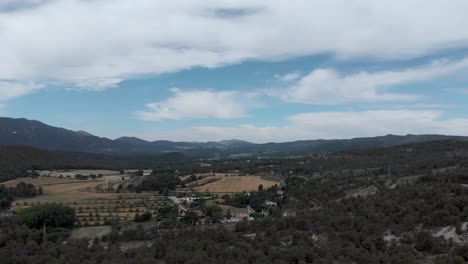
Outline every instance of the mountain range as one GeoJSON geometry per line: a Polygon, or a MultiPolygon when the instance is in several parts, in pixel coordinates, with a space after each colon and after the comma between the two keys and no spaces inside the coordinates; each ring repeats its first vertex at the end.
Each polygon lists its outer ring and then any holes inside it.
{"type": "Polygon", "coordinates": [[[217,142],[176,142],[161,140],[152,142],[133,137],[122,137],[114,140],[93,135],[84,131],[75,131],[51,126],[35,120],[7,118],[0,118],[0,146],[29,146],[49,150],[96,153],[103,154],[155,154],[171,152],[177,152],[194,157],[207,158],[237,156],[267,156],[290,155],[300,155],[326,153],[349,150],[394,146],[415,143],[443,140],[455,140],[468,141],[468,137],[437,135],[407,135],[403,136],[393,135],[374,137],[347,139],[323,140],[303,140],[290,142],[258,144],[240,140],[228,140],[217,142]]]}

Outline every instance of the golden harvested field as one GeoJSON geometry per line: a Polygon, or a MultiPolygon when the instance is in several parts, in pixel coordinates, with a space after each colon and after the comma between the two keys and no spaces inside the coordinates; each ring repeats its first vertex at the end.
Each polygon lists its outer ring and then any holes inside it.
{"type": "Polygon", "coordinates": [[[259,176],[228,176],[219,174],[215,174],[217,175],[207,177],[195,183],[202,185],[200,186],[192,188],[196,191],[200,192],[223,193],[232,193],[256,191],[258,190],[258,187],[261,183],[266,189],[274,185],[279,185],[280,183],[273,181],[263,179],[259,176]],[[206,183],[213,179],[218,179],[214,182],[206,183]]]}

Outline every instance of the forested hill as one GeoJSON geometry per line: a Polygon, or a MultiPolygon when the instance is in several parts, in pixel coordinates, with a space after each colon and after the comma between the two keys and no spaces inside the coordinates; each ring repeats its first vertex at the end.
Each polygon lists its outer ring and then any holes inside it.
{"type": "Polygon", "coordinates": [[[74,131],[45,124],[38,121],[24,119],[0,118],[0,146],[23,145],[44,149],[60,151],[114,154],[152,154],[172,152],[179,152],[192,157],[203,158],[243,156],[275,156],[329,153],[348,150],[365,149],[381,147],[387,147],[407,144],[443,140],[451,140],[468,141],[468,137],[436,135],[407,135],[403,136],[391,135],[376,137],[328,140],[303,140],[291,142],[257,144],[239,140],[228,140],[217,142],[176,142],[161,140],[151,142],[131,137],[123,137],[113,140],[93,135],[83,131],[74,131]]]}
{"type": "Polygon", "coordinates": [[[28,170],[70,169],[112,169],[135,168],[151,168],[159,166],[161,164],[167,164],[183,162],[188,158],[179,153],[171,153],[147,155],[115,155],[57,151],[51,151],[23,146],[5,146],[0,148],[0,182],[11,179],[28,176],[28,170]]]}
{"type": "Polygon", "coordinates": [[[379,174],[393,174],[404,175],[408,173],[412,175],[419,174],[423,174],[434,170],[453,167],[468,167],[468,142],[451,140],[445,141],[436,141],[402,145],[390,147],[337,152],[325,155],[308,155],[292,157],[276,157],[252,159],[250,158],[245,158],[210,160],[211,166],[198,168],[197,172],[202,172],[206,173],[212,171],[219,172],[229,170],[237,170],[244,174],[258,174],[267,175],[273,172],[283,176],[292,175],[313,175],[316,173],[330,171],[362,170],[367,169],[379,174]]]}

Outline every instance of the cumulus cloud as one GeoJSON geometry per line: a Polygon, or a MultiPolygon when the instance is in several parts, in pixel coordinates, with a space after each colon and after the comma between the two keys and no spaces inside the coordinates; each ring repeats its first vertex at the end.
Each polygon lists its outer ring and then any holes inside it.
{"type": "Polygon", "coordinates": [[[174,87],[171,91],[173,95],[165,100],[158,102],[147,104],[148,110],[136,112],[137,117],[143,120],[152,121],[170,120],[191,119],[217,118],[222,119],[229,119],[246,117],[248,108],[247,98],[243,98],[238,92],[232,91],[223,91],[201,90],[184,91],[174,87]]]}
{"type": "MultiPolygon", "coordinates": [[[[101,0],[97,1],[67,0],[56,1],[26,0],[16,1],[6,0],[0,13],[0,37],[3,41],[0,50],[0,78],[20,81],[33,80],[40,82],[57,81],[83,88],[100,89],[111,87],[126,79],[136,76],[178,71],[198,66],[215,67],[251,59],[267,60],[312,54],[329,53],[341,58],[364,56],[384,58],[404,58],[423,55],[437,50],[468,47],[468,32],[463,25],[468,25],[468,2],[463,0],[413,0],[378,1],[308,0],[275,1],[253,0],[225,1],[210,0],[198,1],[101,0]],[[10,8],[15,2],[35,7],[18,9],[10,8]]],[[[337,78],[333,72],[325,72],[331,78],[337,78]]]]}
{"type": "Polygon", "coordinates": [[[382,110],[339,112],[319,112],[298,114],[288,117],[289,124],[285,126],[258,126],[250,124],[228,127],[206,126],[199,126],[181,130],[156,132],[149,134],[135,134],[151,140],[158,139],[204,141],[230,139],[234,138],[257,142],[275,142],[292,141],[300,139],[337,139],[357,137],[378,136],[389,134],[436,134],[459,135],[468,135],[468,119],[443,119],[444,111],[424,110],[403,110],[382,110]]]}
{"type": "Polygon", "coordinates": [[[335,104],[351,102],[372,102],[381,101],[385,102],[404,101],[409,101],[421,99],[421,96],[405,93],[392,93],[389,89],[397,85],[417,82],[431,80],[444,76],[468,69],[468,58],[456,61],[441,60],[435,61],[428,65],[396,71],[361,72],[348,74],[342,74],[333,69],[317,69],[302,78],[289,88],[281,90],[280,89],[267,91],[269,94],[280,98],[286,101],[291,102],[309,104],[335,104]]]}

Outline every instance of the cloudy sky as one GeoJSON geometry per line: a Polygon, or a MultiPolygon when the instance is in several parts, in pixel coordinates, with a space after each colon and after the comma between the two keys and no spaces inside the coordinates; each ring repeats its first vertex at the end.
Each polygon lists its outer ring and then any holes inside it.
{"type": "Polygon", "coordinates": [[[462,0],[290,0],[286,1],[250,0],[170,0],[0,0],[0,116],[36,119],[52,125],[86,131],[104,137],[135,136],[150,140],[162,139],[192,141],[208,141],[234,138],[258,142],[361,137],[391,134],[439,134],[468,135],[468,1],[462,0]]]}

